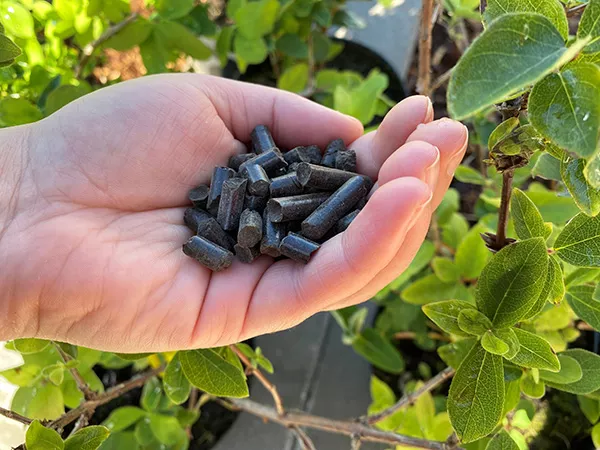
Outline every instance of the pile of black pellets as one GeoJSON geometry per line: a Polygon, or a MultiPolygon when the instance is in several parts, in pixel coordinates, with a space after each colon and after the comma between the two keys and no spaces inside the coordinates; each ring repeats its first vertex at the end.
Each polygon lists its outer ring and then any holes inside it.
{"type": "Polygon", "coordinates": [[[285,257],[306,263],[321,244],[347,228],[365,204],[373,182],[368,176],[357,174],[355,151],[346,148],[341,138],[330,142],[323,153],[317,145],[297,147],[283,153],[276,146],[268,128],[260,124],[251,133],[251,152],[230,157],[228,167],[214,167],[210,186],[200,185],[190,191],[189,198],[193,205],[184,212],[184,223],[196,234],[183,245],[183,252],[214,272],[224,270],[232,264],[234,256],[244,263],[250,263],[263,253],[277,259],[285,257]]]}

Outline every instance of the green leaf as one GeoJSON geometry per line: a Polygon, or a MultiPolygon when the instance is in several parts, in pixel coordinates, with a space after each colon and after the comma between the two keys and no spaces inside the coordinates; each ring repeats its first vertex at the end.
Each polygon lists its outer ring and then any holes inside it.
{"type": "Polygon", "coordinates": [[[481,111],[488,106],[501,101],[511,94],[528,86],[572,58],[580,50],[581,44],[573,45],[567,50],[563,37],[554,27],[551,21],[539,14],[533,13],[505,14],[493,21],[489,26],[472,44],[462,57],[454,69],[448,89],[448,108],[451,115],[459,120],[481,111]]]}
{"type": "Polygon", "coordinates": [[[101,424],[104,426],[112,433],[118,432],[126,429],[138,422],[142,418],[146,416],[146,411],[134,406],[125,406],[120,408],[113,410],[107,419],[101,424]]]}
{"type": "Polygon", "coordinates": [[[207,60],[212,54],[211,50],[196,36],[184,26],[179,23],[171,21],[163,21],[155,25],[155,31],[162,38],[169,48],[172,48],[188,55],[197,60],[207,60]]]}
{"type": "Polygon", "coordinates": [[[486,185],[486,178],[478,171],[471,167],[461,165],[456,169],[455,174],[455,178],[459,181],[463,183],[478,185],[486,185]]]}
{"type": "Polygon", "coordinates": [[[149,445],[156,441],[154,434],[150,425],[150,419],[151,418],[147,417],[137,422],[134,432],[135,438],[138,443],[143,446],[149,445]]]}
{"type": "Polygon", "coordinates": [[[518,352],[520,348],[520,344],[518,339],[513,329],[511,328],[506,328],[502,329],[493,329],[492,332],[494,336],[501,340],[508,345],[508,351],[502,355],[507,359],[512,359],[518,352]]]}
{"type": "Polygon", "coordinates": [[[81,97],[89,92],[89,88],[83,86],[63,85],[54,90],[48,95],[45,109],[46,115],[50,115],[76,99],[81,97]]]}
{"type": "Polygon", "coordinates": [[[12,341],[14,346],[16,350],[23,354],[28,354],[37,353],[42,351],[46,349],[50,343],[50,341],[34,338],[25,338],[23,339],[16,339],[12,341]]]}
{"type": "Polygon", "coordinates": [[[593,40],[583,49],[583,53],[595,53],[600,52],[600,0],[590,0],[581,18],[577,33],[577,38],[584,39],[589,37],[593,40]]]}
{"type": "Polygon", "coordinates": [[[8,37],[0,33],[0,62],[2,65],[7,64],[11,64],[14,60],[16,58],[21,55],[21,50],[8,37]]]}
{"type": "Polygon", "coordinates": [[[238,368],[221,357],[215,351],[208,349],[189,350],[178,353],[184,373],[191,384],[208,393],[213,395],[239,398],[248,396],[249,394],[245,375],[238,368]]]}
{"type": "Polygon", "coordinates": [[[228,26],[222,28],[217,39],[216,46],[216,51],[220,61],[221,66],[224,67],[228,60],[228,54],[231,49],[235,28],[232,26],[228,26]]]}
{"type": "Polygon", "coordinates": [[[485,450],[519,450],[519,446],[517,444],[507,432],[506,430],[502,429],[500,432],[492,437],[485,448],[485,450]]]}
{"type": "Polygon", "coordinates": [[[165,71],[165,65],[169,58],[169,56],[164,39],[158,33],[152,33],[150,37],[140,44],[140,53],[148,74],[157,74],[165,71]]]}
{"type": "Polygon", "coordinates": [[[120,51],[126,51],[144,42],[151,34],[153,26],[149,21],[139,16],[136,20],[130,23],[123,28],[116,34],[109,38],[103,45],[104,48],[111,48],[120,51]]]}
{"type": "Polygon", "coordinates": [[[236,32],[233,44],[234,51],[237,57],[240,58],[245,62],[251,64],[259,64],[267,58],[268,52],[265,42],[262,38],[252,39],[248,39],[236,32]]]}
{"type": "Polygon", "coordinates": [[[560,72],[549,75],[534,86],[529,98],[528,108],[530,121],[538,131],[557,145],[584,158],[590,157],[597,151],[600,132],[600,68],[592,64],[577,64],[566,68],[560,72]]]}
{"type": "Polygon", "coordinates": [[[109,437],[109,431],[106,427],[100,426],[89,426],[79,430],[65,441],[65,450],[95,450],[109,437]]]}
{"type": "Polygon", "coordinates": [[[579,212],[578,208],[570,197],[560,197],[554,192],[547,189],[542,185],[538,183],[532,183],[529,188],[528,193],[529,198],[534,202],[540,211],[545,221],[548,221],[561,226],[579,212]]]}
{"type": "Polygon", "coordinates": [[[567,291],[566,296],[568,302],[577,316],[586,322],[596,330],[600,330],[600,302],[593,297],[595,286],[582,285],[572,287],[567,291]]]}
{"type": "Polygon", "coordinates": [[[457,249],[457,248],[469,232],[469,224],[462,214],[458,213],[454,213],[447,222],[441,225],[442,231],[442,241],[452,249],[457,249]]]}
{"type": "Polygon", "coordinates": [[[438,326],[444,331],[448,333],[460,336],[468,336],[471,334],[465,332],[459,327],[458,320],[460,312],[466,309],[471,309],[475,310],[475,306],[465,301],[453,300],[430,303],[422,307],[423,312],[438,326]]]}
{"type": "Polygon", "coordinates": [[[23,6],[20,3],[12,1],[3,1],[0,5],[0,16],[2,20],[2,23],[8,33],[18,38],[26,39],[35,38],[34,23],[33,17],[30,12],[23,6]]]}
{"type": "Polygon", "coordinates": [[[390,373],[398,374],[404,371],[405,363],[401,355],[398,351],[391,343],[375,330],[371,328],[367,328],[356,336],[352,344],[354,350],[375,366],[390,373]]]}
{"type": "Polygon", "coordinates": [[[492,330],[487,330],[481,337],[481,344],[484,349],[488,352],[497,355],[504,355],[509,352],[509,348],[508,344],[493,334],[492,330]]]}
{"type": "Polygon", "coordinates": [[[500,420],[504,402],[504,387],[502,357],[487,352],[479,345],[475,344],[458,369],[452,381],[449,392],[447,407],[452,425],[461,441],[465,443],[472,442],[491,433],[500,420]]]}
{"type": "Polygon", "coordinates": [[[56,431],[49,428],[44,427],[38,420],[34,420],[29,426],[26,433],[26,442],[27,450],[64,450],[64,444],[62,439],[56,431]]]}
{"type": "Polygon", "coordinates": [[[547,238],[549,234],[546,229],[543,218],[535,205],[524,192],[519,189],[514,188],[511,203],[511,210],[517,236],[521,239],[526,239],[538,237],[547,238]]]}
{"type": "Polygon", "coordinates": [[[459,281],[460,277],[460,273],[455,263],[451,259],[443,257],[437,257],[432,260],[432,267],[434,272],[441,281],[450,283],[459,281]]]}
{"type": "Polygon", "coordinates": [[[593,443],[596,448],[600,448],[600,424],[596,424],[592,429],[591,431],[591,435],[593,443]]]}
{"type": "Polygon", "coordinates": [[[518,353],[510,361],[522,367],[544,369],[553,372],[560,372],[560,363],[556,355],[547,341],[540,337],[534,334],[515,327],[514,331],[520,343],[520,347],[518,353]]]}
{"type": "Polygon", "coordinates": [[[545,275],[545,280],[543,284],[541,292],[537,299],[534,303],[529,311],[523,316],[521,320],[529,320],[535,318],[539,313],[543,311],[545,306],[546,306],[549,295],[555,284],[555,278],[563,275],[561,271],[557,272],[556,273],[554,265],[549,263],[547,267],[547,271],[545,275]]]}
{"type": "Polygon", "coordinates": [[[554,248],[558,256],[563,260],[572,265],[582,267],[600,267],[600,216],[590,217],[581,212],[572,219],[564,228],[555,241],[554,248]]]}
{"type": "Polygon", "coordinates": [[[537,381],[532,377],[532,372],[526,372],[520,381],[520,387],[523,393],[527,396],[531,398],[538,399],[543,397],[545,393],[545,386],[544,382],[539,380],[537,381]]]}
{"type": "Polygon", "coordinates": [[[554,282],[550,290],[548,300],[554,304],[560,304],[565,294],[565,289],[564,276],[562,270],[558,261],[555,255],[551,255],[549,261],[549,270],[552,266],[555,273],[554,282]]]}
{"type": "Polygon", "coordinates": [[[460,366],[461,363],[474,345],[478,343],[477,339],[473,337],[470,338],[462,339],[452,343],[441,346],[437,350],[440,357],[446,364],[456,369],[460,366]]]}
{"type": "Polygon", "coordinates": [[[566,356],[576,359],[580,366],[582,371],[582,376],[578,381],[569,383],[557,383],[546,379],[546,384],[557,389],[576,394],[588,394],[600,389],[600,356],[583,349],[569,349],[560,354],[566,356]]]}
{"type": "Polygon", "coordinates": [[[109,437],[105,440],[99,448],[101,450],[121,450],[125,449],[130,450],[139,450],[140,448],[136,440],[135,436],[133,432],[119,432],[115,433],[111,433],[109,437]]]}
{"type": "Polygon", "coordinates": [[[484,15],[484,20],[488,23],[500,16],[507,13],[518,13],[525,12],[538,13],[546,17],[560,33],[565,41],[568,37],[569,31],[567,19],[563,5],[557,0],[540,0],[536,1],[520,0],[489,0],[484,15]]]}
{"type": "Polygon", "coordinates": [[[561,161],[548,153],[542,153],[535,163],[534,167],[532,169],[531,173],[533,177],[542,178],[547,180],[562,181],[560,170],[561,161]]]}
{"type": "Polygon", "coordinates": [[[464,309],[459,312],[458,319],[458,325],[463,332],[473,335],[480,336],[493,328],[492,324],[487,317],[476,309],[472,308],[473,309],[464,309]]]}
{"type": "Polygon", "coordinates": [[[277,82],[277,86],[278,88],[292,92],[299,93],[303,91],[307,85],[309,74],[308,65],[305,63],[298,63],[285,70],[277,82]]]}
{"type": "Polygon", "coordinates": [[[401,298],[406,302],[411,304],[422,305],[435,301],[442,300],[446,300],[458,297],[457,293],[461,288],[464,289],[463,285],[457,282],[447,283],[440,280],[435,274],[421,278],[404,289],[401,294],[401,298]]]}
{"type": "Polygon", "coordinates": [[[457,190],[453,188],[449,188],[446,192],[440,204],[437,208],[435,212],[437,218],[438,224],[443,226],[448,223],[451,219],[453,215],[459,211],[460,203],[460,196],[457,190]]]}
{"type": "Polygon", "coordinates": [[[155,0],[155,6],[158,13],[163,17],[167,19],[177,19],[186,16],[193,9],[194,5],[194,0],[155,0]]]}
{"type": "MultiPolygon", "coordinates": [[[[370,415],[378,413],[382,411],[396,402],[396,398],[394,393],[388,385],[375,376],[371,376],[370,386],[371,402],[368,409],[368,414],[370,415]]],[[[384,430],[393,430],[399,426],[397,418],[399,414],[394,414],[377,423],[377,427],[384,430]]]]}
{"type": "Polygon", "coordinates": [[[494,326],[500,328],[512,326],[524,317],[536,302],[542,290],[547,274],[548,257],[544,240],[540,238],[533,238],[509,245],[498,252],[484,269],[478,281],[476,293],[477,306],[492,322],[494,326]]]}
{"type": "Polygon", "coordinates": [[[56,386],[52,384],[47,384],[34,389],[33,395],[27,407],[27,416],[34,419],[45,419],[52,420],[57,418],[64,414],[64,403],[61,390],[56,386]]]}
{"type": "Polygon", "coordinates": [[[188,380],[185,376],[182,369],[178,354],[176,354],[167,366],[163,379],[163,386],[166,394],[172,402],[178,405],[181,404],[187,400],[191,391],[191,386],[188,380]]]}
{"type": "Polygon", "coordinates": [[[185,432],[176,417],[159,414],[150,414],[149,418],[150,420],[150,426],[158,441],[166,445],[172,445],[185,437],[185,432]]]}
{"type": "Polygon", "coordinates": [[[582,411],[591,424],[595,424],[600,418],[600,400],[590,398],[580,395],[577,396],[579,405],[582,411]]]}
{"type": "Polygon", "coordinates": [[[247,39],[255,40],[272,32],[279,8],[279,2],[276,0],[260,0],[246,3],[237,10],[235,14],[235,20],[239,33],[247,39]]]}
{"type": "Polygon", "coordinates": [[[488,149],[493,150],[497,147],[498,144],[511,135],[511,134],[519,125],[519,119],[515,117],[511,117],[501,123],[493,130],[488,139],[488,149]]]}
{"type": "Polygon", "coordinates": [[[280,37],[276,42],[276,49],[286,55],[299,59],[304,59],[308,58],[308,47],[307,43],[302,40],[297,34],[289,33],[280,37]]]}
{"type": "Polygon", "coordinates": [[[586,166],[584,170],[584,175],[586,180],[592,187],[596,189],[600,189],[600,153],[597,153],[595,156],[589,159],[586,166]]]}
{"type": "Polygon", "coordinates": [[[334,90],[334,101],[335,109],[341,112],[354,117],[361,121],[361,123],[366,124],[372,120],[375,114],[378,100],[388,86],[388,77],[377,69],[373,69],[362,83],[354,89],[350,90],[340,85],[336,86],[334,90]]]}
{"type": "Polygon", "coordinates": [[[560,169],[562,179],[571,195],[581,211],[590,216],[596,216],[600,211],[600,191],[589,184],[584,175],[584,170],[586,163],[585,159],[571,158],[565,158],[561,163],[560,169]]]}
{"type": "Polygon", "coordinates": [[[159,379],[155,377],[148,380],[144,385],[142,391],[140,403],[143,408],[147,411],[155,411],[159,406],[161,401],[162,393],[161,383],[159,379]]]}
{"type": "Polygon", "coordinates": [[[62,383],[64,379],[64,367],[61,366],[54,369],[49,373],[48,378],[52,383],[58,386],[60,386],[62,383]]]}
{"type": "Polygon", "coordinates": [[[557,355],[561,367],[559,372],[553,372],[546,370],[539,370],[540,379],[541,379],[547,382],[566,384],[573,383],[580,380],[583,375],[582,369],[578,361],[562,353],[557,355]]]}
{"type": "Polygon", "coordinates": [[[6,97],[0,101],[0,125],[5,126],[13,126],[25,124],[41,120],[43,116],[40,110],[23,98],[14,98],[6,97]]]}
{"type": "Polygon", "coordinates": [[[455,256],[455,261],[465,279],[475,279],[479,277],[491,256],[491,255],[480,235],[486,229],[481,225],[475,225],[468,233],[457,248],[455,256]]]}

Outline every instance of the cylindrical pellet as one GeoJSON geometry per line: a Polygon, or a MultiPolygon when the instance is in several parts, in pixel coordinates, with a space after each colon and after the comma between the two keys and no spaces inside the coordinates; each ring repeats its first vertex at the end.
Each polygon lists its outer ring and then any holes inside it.
{"type": "MultiPolygon", "coordinates": [[[[297,177],[300,183],[305,187],[310,187],[322,190],[334,191],[344,184],[346,181],[358,175],[354,173],[332,168],[314,165],[306,163],[300,163],[297,168],[297,177]]],[[[371,184],[370,178],[363,175],[361,175],[363,178],[368,179],[371,184]]]]}
{"type": "Polygon", "coordinates": [[[219,202],[220,201],[223,183],[227,180],[235,176],[235,172],[232,168],[217,166],[213,171],[208,198],[207,199],[207,209],[211,214],[215,214],[218,210],[219,202]]]}
{"type": "Polygon", "coordinates": [[[356,151],[349,149],[337,152],[335,164],[335,168],[342,170],[357,173],[357,164],[356,151]]]}
{"type": "Polygon", "coordinates": [[[281,154],[278,149],[272,149],[265,152],[261,153],[257,155],[253,158],[243,163],[240,167],[240,171],[244,171],[245,167],[251,164],[256,164],[262,167],[268,175],[274,174],[278,169],[288,167],[286,162],[281,154]]]}
{"type": "Polygon", "coordinates": [[[217,220],[222,227],[227,231],[237,229],[242,211],[243,211],[247,182],[247,180],[242,178],[231,178],[224,182],[222,188],[222,193],[217,216],[217,220]]]}
{"type": "Polygon", "coordinates": [[[187,227],[195,233],[197,233],[198,228],[201,223],[213,218],[206,212],[197,208],[187,208],[184,212],[184,222],[187,227]]]}
{"type": "Polygon", "coordinates": [[[234,250],[235,250],[235,254],[238,259],[239,260],[244,263],[251,263],[261,254],[258,247],[245,247],[239,244],[236,244],[234,250]]]}
{"type": "Polygon", "coordinates": [[[269,200],[267,204],[267,209],[270,220],[274,222],[284,222],[298,220],[302,220],[309,216],[315,209],[329,198],[330,193],[314,193],[288,197],[274,198],[269,200]]]}
{"type": "Polygon", "coordinates": [[[217,220],[211,217],[209,219],[201,222],[198,226],[196,234],[228,250],[232,250],[235,243],[234,239],[222,229],[217,220]]]}
{"type": "Polygon", "coordinates": [[[243,171],[240,172],[243,176],[248,178],[248,190],[250,194],[258,196],[268,196],[269,192],[270,180],[263,167],[256,164],[248,164],[250,165],[245,165],[243,171]]]}
{"type": "Polygon", "coordinates": [[[298,180],[296,172],[290,172],[290,173],[271,179],[270,189],[270,193],[271,197],[282,197],[287,196],[298,195],[303,192],[303,187],[298,180]]]}
{"type": "Polygon", "coordinates": [[[263,235],[260,246],[260,254],[266,254],[275,258],[281,255],[279,248],[281,241],[285,235],[286,229],[286,224],[273,222],[269,219],[266,209],[263,218],[263,235]]]}
{"type": "Polygon", "coordinates": [[[262,218],[260,213],[246,208],[241,214],[237,237],[238,244],[248,248],[253,247],[261,241],[263,230],[262,218]]]}
{"type": "Polygon", "coordinates": [[[286,161],[290,165],[294,163],[305,162],[315,164],[320,164],[322,157],[319,147],[315,145],[311,145],[306,147],[302,146],[297,147],[283,154],[283,156],[286,161]]]}
{"type": "Polygon", "coordinates": [[[302,223],[302,235],[310,239],[317,240],[324,236],[336,223],[340,219],[352,210],[359,200],[368,194],[370,186],[366,178],[361,176],[354,176],[343,185],[335,192],[308,217],[302,223]]]}
{"type": "Polygon", "coordinates": [[[277,148],[275,144],[271,134],[267,126],[263,125],[257,125],[253,130],[251,134],[251,138],[254,151],[259,154],[275,148],[277,148]]]}
{"type": "Polygon", "coordinates": [[[357,216],[360,212],[360,210],[356,209],[340,219],[336,224],[334,228],[335,234],[340,233],[346,230],[352,222],[357,216]]]}
{"type": "Polygon", "coordinates": [[[233,253],[215,244],[204,238],[197,236],[192,236],[183,246],[183,251],[186,255],[195,259],[203,265],[213,271],[220,271],[229,267],[233,261],[233,253]]]}
{"type": "Polygon", "coordinates": [[[289,233],[282,241],[280,245],[280,250],[281,254],[299,262],[308,263],[311,256],[320,246],[320,245],[296,233],[289,233]]]}
{"type": "Polygon", "coordinates": [[[237,154],[231,157],[230,156],[229,163],[228,162],[229,167],[235,170],[239,170],[240,165],[256,156],[254,153],[243,153],[241,154],[237,154]]]}
{"type": "Polygon", "coordinates": [[[246,195],[244,205],[244,209],[249,209],[260,212],[262,214],[266,206],[269,197],[246,195]]]}
{"type": "Polygon", "coordinates": [[[321,165],[332,168],[335,167],[337,152],[345,150],[345,145],[342,139],[335,139],[328,144],[326,148],[325,152],[320,163],[321,165]]]}
{"type": "Polygon", "coordinates": [[[206,185],[200,185],[189,191],[188,196],[189,199],[195,207],[202,208],[206,208],[206,205],[209,193],[209,187],[206,185]]]}

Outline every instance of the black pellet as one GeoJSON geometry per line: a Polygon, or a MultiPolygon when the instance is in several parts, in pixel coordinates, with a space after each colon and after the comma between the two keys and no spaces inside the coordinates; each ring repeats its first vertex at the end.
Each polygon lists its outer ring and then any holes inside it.
{"type": "Polygon", "coordinates": [[[320,164],[322,157],[319,147],[315,145],[310,146],[300,146],[293,149],[283,154],[283,156],[287,163],[290,164],[302,162],[306,162],[314,164],[320,164]]]}
{"type": "Polygon", "coordinates": [[[266,254],[275,258],[281,255],[279,248],[282,239],[284,238],[286,230],[286,225],[283,223],[275,223],[270,220],[266,210],[263,216],[263,235],[260,246],[260,254],[266,254]]]}
{"type": "Polygon", "coordinates": [[[320,163],[321,165],[332,168],[335,167],[336,161],[337,151],[344,151],[346,148],[344,143],[342,139],[335,139],[328,144],[326,148],[325,152],[320,163]]]}
{"type": "Polygon", "coordinates": [[[209,219],[201,222],[198,226],[196,234],[228,250],[232,250],[235,243],[234,239],[222,229],[217,220],[210,216],[209,219]]]}
{"type": "Polygon", "coordinates": [[[271,134],[267,126],[263,125],[259,125],[254,128],[251,134],[251,138],[254,151],[259,154],[267,151],[273,149],[277,148],[275,144],[271,134]]]}
{"type": "Polygon", "coordinates": [[[270,220],[274,222],[284,222],[298,220],[302,220],[307,217],[329,198],[330,193],[314,193],[295,196],[276,198],[270,199],[267,204],[267,210],[270,220]]]}
{"type": "Polygon", "coordinates": [[[198,228],[201,223],[213,218],[206,212],[197,208],[187,208],[184,212],[184,222],[187,227],[195,233],[197,233],[198,228]]]}
{"type": "Polygon", "coordinates": [[[360,212],[360,210],[356,209],[340,219],[336,224],[334,228],[335,234],[340,233],[346,230],[352,222],[357,216],[360,212]]]}
{"type": "Polygon", "coordinates": [[[280,197],[296,195],[303,193],[303,187],[298,180],[296,172],[289,172],[288,174],[284,175],[271,179],[270,189],[270,193],[271,197],[280,197]]]}
{"type": "Polygon", "coordinates": [[[336,223],[340,219],[351,211],[361,198],[367,195],[371,186],[366,178],[362,176],[355,175],[337,190],[308,217],[302,223],[302,235],[310,239],[317,240],[324,236],[336,223]]]}
{"type": "Polygon", "coordinates": [[[269,197],[254,196],[250,195],[246,195],[244,205],[244,209],[250,209],[262,213],[266,206],[269,197]]]}
{"type": "Polygon", "coordinates": [[[225,181],[235,176],[235,172],[232,168],[218,166],[214,169],[211,181],[209,193],[207,200],[207,210],[214,215],[217,213],[221,196],[223,184],[225,181]]]}
{"type": "Polygon", "coordinates": [[[245,192],[246,192],[247,180],[242,178],[231,178],[223,183],[221,199],[219,204],[217,220],[222,227],[227,231],[237,229],[241,214],[244,208],[245,192]]]}
{"type": "Polygon", "coordinates": [[[308,239],[296,233],[289,233],[282,241],[280,245],[280,250],[281,254],[299,262],[308,263],[311,256],[320,246],[319,244],[308,239]]]}
{"type": "Polygon", "coordinates": [[[253,247],[261,241],[263,232],[262,218],[260,213],[246,208],[241,214],[237,237],[237,241],[241,246],[249,248],[253,247]]]}
{"type": "Polygon", "coordinates": [[[195,259],[203,265],[213,271],[220,271],[229,267],[233,261],[233,253],[200,236],[192,236],[183,246],[183,251],[186,255],[195,259]]]}
{"type": "Polygon", "coordinates": [[[262,196],[268,196],[270,183],[271,181],[263,168],[256,164],[244,165],[244,169],[240,172],[243,176],[248,178],[248,190],[251,195],[262,196]]]}
{"type": "Polygon", "coordinates": [[[251,159],[243,163],[240,167],[240,171],[244,171],[245,167],[251,164],[256,164],[262,167],[268,175],[275,174],[278,169],[285,168],[287,167],[287,164],[280,152],[276,149],[272,149],[257,155],[251,159]]]}
{"type": "MultiPolygon", "coordinates": [[[[297,168],[297,178],[304,187],[310,187],[325,190],[333,191],[337,189],[350,179],[358,175],[357,174],[337,169],[309,164],[307,163],[300,163],[297,168]]],[[[367,177],[363,175],[359,175],[362,177],[369,180],[370,185],[372,185],[372,181],[367,177]]]]}
{"type": "Polygon", "coordinates": [[[193,205],[199,208],[206,208],[207,201],[209,192],[209,187],[206,185],[200,185],[195,188],[189,191],[188,196],[189,200],[191,201],[193,205]]]}
{"type": "Polygon", "coordinates": [[[243,154],[238,154],[231,157],[230,156],[229,163],[228,162],[229,167],[235,170],[239,169],[240,165],[256,156],[255,154],[251,153],[241,153],[243,154]]]}
{"type": "Polygon", "coordinates": [[[239,244],[235,244],[235,254],[238,259],[239,260],[244,263],[251,263],[261,254],[258,247],[245,247],[239,244]]]}
{"type": "Polygon", "coordinates": [[[337,169],[357,173],[357,164],[356,151],[349,149],[342,151],[338,151],[336,156],[335,167],[337,169]]]}

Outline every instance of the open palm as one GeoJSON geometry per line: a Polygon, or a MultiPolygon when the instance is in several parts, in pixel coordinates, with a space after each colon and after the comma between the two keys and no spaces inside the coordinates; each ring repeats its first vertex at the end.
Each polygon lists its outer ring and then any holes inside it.
{"type": "Polygon", "coordinates": [[[0,309],[8,319],[0,338],[34,336],[114,351],[158,351],[222,345],[294,326],[316,312],[346,306],[366,300],[402,272],[414,256],[426,234],[431,213],[441,199],[464,152],[467,136],[464,126],[446,119],[433,122],[433,111],[425,97],[412,97],[393,108],[377,131],[363,136],[359,122],[290,93],[217,78],[188,74],[149,77],[102,89],[74,102],[42,122],[12,130],[23,135],[22,157],[15,192],[0,192],[0,210],[11,211],[6,225],[0,225],[0,261],[7,262],[0,274],[0,309]],[[338,136],[357,150],[359,171],[378,179],[376,192],[348,230],[325,243],[306,266],[289,260],[277,261],[264,255],[250,265],[235,261],[229,270],[214,274],[182,254],[181,246],[191,234],[181,221],[189,188],[209,181],[214,165],[225,165],[232,154],[244,151],[251,129],[258,124],[268,124],[282,149],[315,143],[322,146],[338,136]]]}

